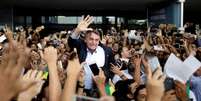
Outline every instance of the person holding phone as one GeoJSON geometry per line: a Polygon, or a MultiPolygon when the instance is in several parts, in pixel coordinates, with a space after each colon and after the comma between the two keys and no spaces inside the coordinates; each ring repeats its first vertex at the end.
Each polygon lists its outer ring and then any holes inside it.
{"type": "Polygon", "coordinates": [[[133,79],[133,78],[131,73],[133,69],[133,65],[132,67],[129,57],[131,56],[130,54],[130,50],[125,46],[119,49],[120,59],[116,60],[115,64],[111,64],[112,66],[111,71],[115,74],[112,80],[114,84],[115,83],[118,82],[120,80],[133,79]]]}
{"type": "MultiPolygon", "coordinates": [[[[68,39],[68,44],[71,49],[76,48],[78,53],[79,61],[80,63],[85,62],[86,62],[86,65],[84,67],[86,75],[85,76],[85,89],[89,91],[92,91],[93,86],[92,73],[91,69],[92,70],[89,66],[94,66],[91,68],[97,68],[95,67],[102,68],[104,72],[104,73],[106,76],[106,81],[108,81],[110,77],[111,79],[113,75],[113,74],[110,70],[110,63],[114,63],[114,60],[112,50],[111,48],[107,47],[100,43],[100,36],[99,32],[87,27],[93,22],[93,17],[88,15],[87,17],[83,17],[71,35],[68,39]],[[81,33],[84,33],[84,39],[81,39],[80,36],[81,33]],[[96,64],[98,66],[95,66],[96,64]],[[94,63],[95,65],[93,65],[94,63]]],[[[89,93],[87,94],[90,95],[89,93]]]]}

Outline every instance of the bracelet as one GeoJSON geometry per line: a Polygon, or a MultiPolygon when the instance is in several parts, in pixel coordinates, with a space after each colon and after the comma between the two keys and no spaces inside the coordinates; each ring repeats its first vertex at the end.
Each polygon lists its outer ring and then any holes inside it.
{"type": "Polygon", "coordinates": [[[85,87],[83,82],[77,81],[78,88],[84,88],[85,87]]]}
{"type": "Polygon", "coordinates": [[[82,86],[78,84],[78,88],[84,88],[85,86],[84,85],[82,86]]]}

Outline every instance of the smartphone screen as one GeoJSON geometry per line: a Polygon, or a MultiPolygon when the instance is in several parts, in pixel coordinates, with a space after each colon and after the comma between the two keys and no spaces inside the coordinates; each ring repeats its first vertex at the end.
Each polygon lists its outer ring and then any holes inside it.
{"type": "Polygon", "coordinates": [[[90,65],[89,66],[91,70],[94,75],[98,75],[99,73],[99,69],[96,63],[90,65]]]}

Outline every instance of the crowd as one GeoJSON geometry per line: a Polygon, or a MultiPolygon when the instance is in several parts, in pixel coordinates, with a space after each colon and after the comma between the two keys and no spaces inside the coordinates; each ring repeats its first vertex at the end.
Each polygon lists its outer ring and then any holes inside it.
{"type": "Polygon", "coordinates": [[[165,68],[166,63],[171,54],[174,54],[175,56],[183,61],[190,56],[196,57],[197,61],[201,61],[201,43],[200,45],[201,33],[199,27],[193,32],[188,32],[189,24],[184,25],[187,30],[185,33],[179,33],[174,25],[168,24],[162,24],[145,29],[117,29],[112,27],[105,32],[99,28],[90,28],[90,25],[93,21],[93,17],[88,15],[88,16],[82,18],[76,28],[69,33],[63,31],[54,33],[47,36],[41,36],[41,31],[46,27],[40,26],[36,28],[28,27],[19,27],[16,31],[12,31],[7,25],[0,32],[0,82],[0,101],[100,101],[181,101],[201,101],[201,69],[199,66],[192,74],[187,81],[183,82],[166,73],[165,68]]]}

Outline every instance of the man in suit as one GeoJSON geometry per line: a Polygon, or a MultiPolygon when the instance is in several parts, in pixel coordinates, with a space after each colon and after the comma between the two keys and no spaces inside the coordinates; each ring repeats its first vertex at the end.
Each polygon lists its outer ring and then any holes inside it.
{"type": "Polygon", "coordinates": [[[85,17],[87,18],[82,17],[82,19],[78,25],[77,26],[77,27],[69,38],[68,41],[68,43],[71,49],[76,47],[79,58],[80,63],[85,62],[89,66],[84,67],[86,75],[85,76],[85,89],[92,89],[93,87],[92,76],[90,73],[89,65],[94,63],[100,68],[102,68],[107,79],[112,78],[113,74],[110,70],[110,63],[114,63],[114,58],[112,53],[112,49],[107,47],[100,43],[100,36],[98,32],[88,27],[93,21],[93,17],[89,16],[85,17]],[[84,32],[84,39],[80,39],[80,33],[83,32],[84,32]]]}

